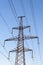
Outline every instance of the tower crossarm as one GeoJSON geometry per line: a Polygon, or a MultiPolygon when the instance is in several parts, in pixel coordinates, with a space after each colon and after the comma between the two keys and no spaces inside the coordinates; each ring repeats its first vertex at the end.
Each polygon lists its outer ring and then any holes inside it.
{"type": "Polygon", "coordinates": [[[23,29],[32,27],[30,26],[24,26],[23,29]]]}
{"type": "Polygon", "coordinates": [[[17,41],[18,38],[16,37],[12,37],[10,38],[3,40],[5,41],[17,41]]]}
{"type": "Polygon", "coordinates": [[[35,39],[39,37],[36,36],[25,36],[24,39],[35,39]]]}
{"type": "Polygon", "coordinates": [[[24,50],[25,52],[30,51],[32,51],[32,49],[29,49],[25,48],[24,50]]]}
{"type": "MultiPolygon", "coordinates": [[[[32,26],[22,26],[23,29],[30,28],[32,26]]],[[[19,30],[19,27],[13,27],[12,30],[12,34],[13,32],[14,29],[19,30]]]]}
{"type": "Polygon", "coordinates": [[[14,29],[18,29],[18,27],[13,27],[12,30],[14,29]]]}
{"type": "Polygon", "coordinates": [[[17,50],[18,49],[14,49],[10,51],[8,52],[16,52],[17,50]]]}
{"type": "Polygon", "coordinates": [[[17,41],[18,39],[18,37],[10,37],[12,38],[10,38],[4,40],[4,44],[3,48],[5,46],[5,42],[8,41],[17,41]]]}
{"type": "Polygon", "coordinates": [[[25,47],[24,52],[28,52],[28,51],[32,52],[32,59],[33,57],[33,50],[28,48],[26,48],[25,47]]]}
{"type": "Polygon", "coordinates": [[[9,51],[8,55],[8,59],[10,59],[10,53],[15,52],[18,50],[16,49],[12,49],[14,50],[9,51]]]}
{"type": "MultiPolygon", "coordinates": [[[[24,29],[32,26],[23,26],[23,30],[24,29]]],[[[13,27],[12,30],[15,29],[20,29],[17,27],[13,27]]]]}

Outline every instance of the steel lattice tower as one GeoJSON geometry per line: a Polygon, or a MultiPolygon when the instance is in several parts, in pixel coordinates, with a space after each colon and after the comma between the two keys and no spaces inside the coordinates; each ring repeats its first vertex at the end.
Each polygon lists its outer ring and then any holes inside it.
{"type": "MultiPolygon", "coordinates": [[[[25,48],[24,45],[24,40],[37,38],[39,37],[35,36],[24,36],[23,30],[27,28],[30,28],[30,26],[23,26],[23,19],[22,21],[23,17],[26,17],[24,16],[19,16],[21,17],[17,17],[20,18],[19,25],[19,27],[13,27],[12,30],[14,29],[18,29],[19,31],[18,37],[13,37],[5,40],[4,42],[9,41],[14,41],[12,40],[18,41],[16,49],[14,49],[10,51],[9,52],[10,55],[10,52],[16,52],[16,56],[15,65],[25,65],[25,52],[30,51],[32,51],[33,54],[33,52],[32,49],[25,48]]],[[[5,46],[5,43],[4,44],[5,46]]]]}

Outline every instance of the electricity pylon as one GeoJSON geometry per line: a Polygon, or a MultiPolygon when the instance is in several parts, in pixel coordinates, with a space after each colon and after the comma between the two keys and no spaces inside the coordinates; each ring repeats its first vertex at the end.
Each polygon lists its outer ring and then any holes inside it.
{"type": "MultiPolygon", "coordinates": [[[[8,41],[15,41],[13,40],[18,41],[16,49],[14,49],[10,51],[9,52],[10,55],[10,52],[16,52],[16,56],[15,65],[25,65],[25,52],[30,51],[32,51],[33,54],[33,50],[31,49],[25,48],[24,45],[24,40],[37,38],[39,37],[35,36],[24,36],[24,34],[23,30],[27,28],[30,28],[30,26],[23,26],[23,20],[22,19],[26,16],[21,16],[17,17],[20,18],[19,25],[19,27],[13,27],[12,30],[17,29],[19,30],[18,37],[14,37],[7,39],[5,39],[5,42],[8,41]]],[[[5,43],[3,44],[5,45],[5,43]]],[[[32,54],[32,56],[33,56],[33,55],[32,54]]]]}

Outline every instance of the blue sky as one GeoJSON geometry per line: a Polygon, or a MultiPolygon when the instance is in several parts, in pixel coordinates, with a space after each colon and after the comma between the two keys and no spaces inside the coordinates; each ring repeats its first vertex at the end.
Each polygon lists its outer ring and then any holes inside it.
{"type": "MultiPolygon", "coordinates": [[[[33,44],[30,39],[30,41],[26,40],[28,41],[25,41],[25,47],[29,46],[28,47],[28,48],[32,48],[34,53],[34,64],[37,65],[41,65],[42,62],[42,65],[43,65],[43,0],[12,0],[15,7],[15,10],[13,8],[14,13],[13,14],[10,6],[8,0],[0,0],[0,44],[1,42],[0,46],[0,50],[7,58],[8,56],[8,51],[14,49],[16,47],[17,43],[16,41],[8,42],[7,41],[5,46],[7,50],[6,52],[5,49],[1,46],[4,44],[4,40],[7,38],[8,38],[12,37],[11,32],[12,31],[12,27],[14,27],[18,26],[19,21],[20,20],[16,17],[23,15],[27,16],[23,19],[24,23],[23,21],[24,24],[22,25],[30,25],[31,27],[31,35],[35,35],[34,36],[36,35],[35,29],[35,26],[34,21],[36,23],[37,31],[39,37],[40,45],[39,44],[40,48],[40,53],[39,55],[39,50],[37,42],[37,40],[33,40],[33,44]],[[15,12],[16,9],[17,15],[18,16],[16,16],[15,12]],[[41,56],[41,63],[40,60],[40,54],[41,56]],[[3,20],[4,17],[5,20],[3,20]],[[14,16],[15,14],[15,18],[14,16]]],[[[11,65],[9,61],[10,60],[7,60],[0,52],[0,65],[9,65],[7,64],[11,65]]],[[[31,65],[32,64],[33,65],[33,61],[31,57],[31,52],[27,52],[26,55],[26,65],[29,65],[27,64],[31,65]]],[[[14,62],[15,58],[15,53],[11,53],[11,55],[10,59],[13,65],[14,65],[14,64],[15,60],[14,62]],[[13,62],[12,60],[13,58],[13,62]]],[[[27,30],[23,30],[25,31],[24,34],[27,35],[29,34],[28,28],[27,30]]],[[[14,36],[17,35],[17,30],[15,31],[14,29],[14,36]]],[[[9,0],[10,2],[11,4],[11,0],[9,0]]]]}

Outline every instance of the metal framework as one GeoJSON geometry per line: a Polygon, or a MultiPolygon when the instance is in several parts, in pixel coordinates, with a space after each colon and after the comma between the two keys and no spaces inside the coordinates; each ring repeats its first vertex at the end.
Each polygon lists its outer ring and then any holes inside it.
{"type": "MultiPolygon", "coordinates": [[[[20,18],[20,21],[19,21],[19,27],[14,27],[12,28],[12,33],[14,29],[16,29],[19,30],[19,34],[18,34],[18,37],[14,37],[7,39],[4,40],[4,46],[6,41],[18,41],[16,49],[13,49],[13,50],[9,51],[9,55],[10,55],[10,52],[16,52],[16,60],[15,60],[15,65],[25,65],[25,52],[27,52],[27,51],[32,51],[32,54],[33,54],[33,52],[32,49],[29,49],[24,47],[24,40],[27,40],[27,39],[35,39],[35,38],[39,38],[37,36],[24,36],[23,30],[27,28],[30,28],[30,26],[23,26],[23,21],[22,20],[25,16],[19,16],[18,18],[20,18]]],[[[32,56],[33,56],[33,55],[32,56]]]]}

